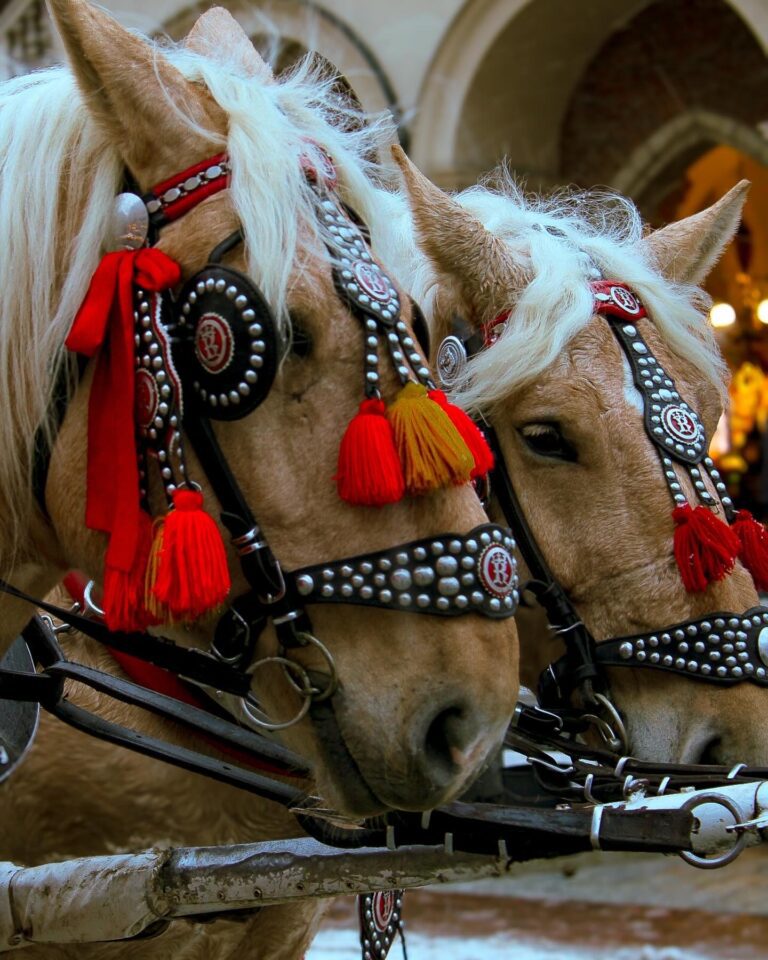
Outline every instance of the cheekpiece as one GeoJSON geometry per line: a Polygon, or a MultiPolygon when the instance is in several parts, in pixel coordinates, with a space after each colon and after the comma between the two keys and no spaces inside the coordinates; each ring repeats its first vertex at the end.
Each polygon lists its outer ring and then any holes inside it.
{"type": "Polygon", "coordinates": [[[704,428],[698,415],[680,395],[674,381],[651,351],[636,322],[647,317],[646,310],[637,296],[620,282],[603,280],[591,282],[596,312],[606,318],[631,368],[634,383],[643,398],[644,423],[646,432],[659,453],[666,482],[676,505],[684,505],[687,500],[675,471],[675,463],[681,464],[689,473],[698,497],[705,506],[714,507],[718,502],[708,491],[703,474],[708,474],[726,512],[730,516],[734,508],[721,477],[707,453],[708,443],[704,428]]]}
{"type": "Polygon", "coordinates": [[[358,898],[358,911],[360,923],[362,955],[363,960],[385,960],[393,943],[401,929],[401,920],[404,892],[401,888],[362,895],[358,898]]]}
{"type": "Polygon", "coordinates": [[[495,620],[514,616],[519,600],[517,565],[513,553],[516,544],[509,530],[492,523],[478,527],[466,535],[445,534],[405,544],[388,550],[356,556],[301,569],[293,574],[297,593],[306,603],[349,603],[445,616],[455,616],[474,611],[495,620]]]}
{"type": "Polygon", "coordinates": [[[600,643],[597,647],[595,657],[597,663],[613,666],[640,666],[681,673],[691,677],[724,684],[732,684],[747,679],[761,686],[768,686],[768,607],[755,607],[740,615],[728,612],[709,613],[700,618],[683,622],[665,630],[633,636],[625,636],[600,643]]]}
{"type": "Polygon", "coordinates": [[[334,281],[338,292],[361,322],[365,333],[364,390],[367,398],[380,397],[379,349],[381,340],[385,341],[393,364],[402,385],[414,380],[429,388],[434,387],[429,370],[416,342],[401,319],[401,303],[393,281],[371,252],[365,228],[351,210],[343,204],[335,193],[337,181],[334,163],[318,145],[310,143],[307,151],[302,157],[302,165],[309,181],[318,195],[320,223],[324,229],[326,245],[332,257],[334,281]]]}

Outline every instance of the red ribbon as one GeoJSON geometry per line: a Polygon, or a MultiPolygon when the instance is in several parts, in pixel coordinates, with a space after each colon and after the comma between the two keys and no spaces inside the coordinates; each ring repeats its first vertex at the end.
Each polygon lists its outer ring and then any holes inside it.
{"type": "Polygon", "coordinates": [[[135,412],[134,285],[150,291],[160,291],[176,285],[181,280],[181,269],[178,263],[157,248],[111,252],[103,257],[93,277],[88,291],[66,340],[66,348],[89,357],[99,353],[89,401],[86,526],[108,534],[109,542],[105,561],[107,566],[127,573],[131,571],[137,551],[140,529],[140,504],[135,412]]]}

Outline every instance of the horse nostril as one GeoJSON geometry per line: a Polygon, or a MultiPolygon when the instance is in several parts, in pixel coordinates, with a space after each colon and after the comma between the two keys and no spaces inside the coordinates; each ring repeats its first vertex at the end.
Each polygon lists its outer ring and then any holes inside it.
{"type": "Polygon", "coordinates": [[[720,765],[722,761],[719,755],[721,744],[721,738],[715,737],[707,742],[697,762],[703,765],[720,765]]]}
{"type": "Polygon", "coordinates": [[[424,747],[426,761],[432,772],[445,777],[451,777],[470,763],[474,758],[477,739],[472,729],[474,725],[469,715],[461,705],[456,704],[443,709],[434,716],[426,732],[424,747]]]}

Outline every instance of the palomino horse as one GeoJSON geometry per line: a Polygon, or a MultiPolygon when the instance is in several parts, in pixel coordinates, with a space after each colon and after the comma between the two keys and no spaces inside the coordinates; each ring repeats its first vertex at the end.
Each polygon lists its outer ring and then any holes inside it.
{"type": "MultiPolygon", "coordinates": [[[[163,620],[162,603],[183,605],[186,623],[152,628],[188,648],[210,650],[216,624],[214,586],[218,528],[202,519],[196,478],[212,511],[218,512],[209,487],[252,506],[271,551],[270,572],[283,571],[295,607],[264,628],[252,657],[280,654],[323,678],[333,663],[338,685],[318,724],[313,711],[284,732],[284,741],[312,764],[316,791],[339,813],[360,818],[394,807],[424,810],[455,796],[476,776],[503,737],[518,685],[511,586],[499,600],[476,567],[471,597],[453,588],[457,563],[496,545],[505,535],[489,525],[473,540],[468,533],[487,520],[471,487],[457,484],[377,509],[343,502],[333,482],[340,440],[367,384],[371,404],[391,397],[399,380],[428,376],[408,330],[410,306],[398,298],[341,201],[373,225],[380,201],[364,172],[368,133],[336,129],[329,87],[306,69],[277,84],[237,24],[220,11],[202,17],[183,47],[162,50],[81,0],[52,0],[50,7],[71,61],[71,71],[59,68],[11,81],[0,89],[0,140],[2,151],[0,272],[6,293],[0,327],[2,442],[0,509],[3,578],[39,597],[73,567],[114,588],[107,614],[119,629],[136,630],[135,619],[163,620]],[[136,194],[144,198],[150,218],[150,254],[125,339],[120,295],[103,312],[104,284],[88,284],[115,229],[114,198],[126,182],[135,192],[121,236],[133,238],[136,194]],[[137,509],[123,480],[135,470],[134,496],[148,482],[138,515],[160,512],[167,493],[175,501],[140,577],[111,557],[117,530],[137,509]],[[79,378],[73,372],[64,404],[57,402],[64,337],[104,336],[105,323],[111,340],[79,378]],[[165,427],[178,428],[180,384],[186,405],[186,437],[205,420],[214,439],[179,458],[179,445],[165,445],[165,427]],[[125,424],[110,412],[127,388],[118,362],[129,357],[129,382],[137,376],[136,405],[128,403],[130,456],[124,457],[125,424]],[[283,632],[304,604],[316,642],[308,650],[283,643],[283,632]],[[182,281],[194,280],[175,301],[153,291],[171,258],[180,264],[182,281]],[[380,297],[377,315],[341,270],[355,243],[361,285],[380,297]],[[392,366],[374,356],[384,320],[409,356],[391,346],[392,366]],[[32,463],[48,460],[42,509],[31,494],[32,463]],[[183,533],[186,510],[207,545],[193,577],[188,570],[199,541],[183,533]],[[195,321],[194,350],[176,364],[179,337],[195,321]],[[151,455],[146,477],[136,469],[136,430],[151,455]],[[45,422],[49,457],[31,437],[45,422]],[[178,313],[166,328],[162,320],[169,302],[178,313]],[[335,605],[352,596],[378,605],[335,605]],[[271,355],[275,380],[262,386],[271,355]],[[282,353],[267,336],[291,340],[282,353]],[[162,600],[162,571],[174,557],[162,600]],[[150,604],[151,562],[159,565],[150,604]],[[111,380],[99,382],[104,357],[111,380]]],[[[167,769],[47,723],[23,767],[4,787],[3,856],[29,863],[166,842],[219,842],[291,835],[297,825],[276,807],[167,769]]],[[[131,956],[297,957],[306,945],[314,908],[271,911],[213,943],[198,928],[185,939],[131,945],[131,956]]],[[[260,609],[279,600],[280,590],[254,592],[237,555],[266,557],[255,528],[224,553],[232,598],[249,597],[260,609]]],[[[301,699],[294,675],[279,669],[254,676],[256,694],[267,709],[295,710],[301,699]]],[[[31,614],[27,603],[3,600],[0,639],[6,648],[31,614]]],[[[108,655],[78,642],[75,652],[107,669],[108,655]]],[[[76,956],[112,956],[117,947],[76,948],[76,956]]],[[[29,947],[30,956],[66,955],[60,948],[29,947]]],[[[129,530],[135,558],[143,541],[129,530]]],[[[112,706],[112,719],[132,713],[112,706]]]]}
{"type": "MultiPolygon", "coordinates": [[[[737,559],[733,531],[742,519],[764,547],[762,530],[733,508],[705,450],[722,410],[726,392],[725,367],[706,319],[706,298],[698,286],[735,232],[747,186],[742,182],[705,212],[647,234],[631,201],[602,194],[526,198],[509,180],[496,189],[476,186],[451,199],[431,184],[401,155],[409,196],[392,198],[393,215],[376,241],[411,293],[424,304],[435,349],[453,332],[457,316],[466,318],[479,345],[464,370],[454,368],[465,359],[449,340],[443,357],[457,402],[495,428],[501,458],[541,557],[562,590],[551,601],[550,626],[521,609],[521,680],[535,689],[541,671],[564,654],[563,633],[587,630],[598,644],[585,657],[576,649],[545,679],[561,706],[569,700],[581,668],[592,681],[595,659],[627,728],[623,748],[642,758],[674,762],[766,763],[768,750],[760,717],[766,714],[767,620],[748,569],[737,559]],[[689,520],[698,496],[701,510],[736,523],[731,529],[717,519],[715,538],[724,545],[725,558],[712,577],[695,582],[694,548],[673,534],[672,508],[679,525],[689,520]],[[428,254],[414,258],[414,234],[428,254]]],[[[493,498],[491,514],[500,516],[499,499],[493,498]]]]}

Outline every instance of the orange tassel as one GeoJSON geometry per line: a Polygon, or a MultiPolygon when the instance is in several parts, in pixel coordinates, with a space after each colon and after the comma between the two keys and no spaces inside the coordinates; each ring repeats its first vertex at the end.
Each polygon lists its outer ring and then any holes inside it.
{"type": "Polygon", "coordinates": [[[174,509],[167,514],[163,526],[156,581],[153,588],[154,596],[174,620],[183,621],[193,620],[220,606],[227,597],[231,585],[225,549],[216,522],[202,509],[203,499],[201,493],[193,489],[179,488],[173,494],[174,509]]]}
{"type": "Polygon", "coordinates": [[[688,503],[674,509],[672,514],[676,527],[674,535],[674,553],[684,586],[688,592],[702,592],[713,582],[721,580],[732,571],[740,548],[739,540],[734,531],[706,507],[698,506],[693,510],[688,503]]]}
{"type": "Polygon", "coordinates": [[[768,532],[763,524],[757,521],[748,510],[739,510],[731,528],[738,538],[740,543],[739,558],[751,575],[757,589],[763,591],[768,590],[768,532]]]}
{"type": "Polygon", "coordinates": [[[404,386],[387,411],[393,429],[396,447],[402,464],[407,493],[419,495],[452,484],[458,485],[468,482],[475,465],[474,457],[444,409],[428,397],[426,387],[411,381],[404,386]]]}
{"type": "Polygon", "coordinates": [[[144,582],[146,566],[151,544],[151,520],[144,511],[140,511],[139,516],[140,528],[132,568],[127,571],[111,566],[108,559],[105,563],[103,591],[103,604],[105,623],[110,630],[127,632],[142,631],[152,622],[152,618],[144,603],[144,582]]]}
{"type": "Polygon", "coordinates": [[[401,500],[405,489],[402,468],[395,445],[392,428],[386,417],[385,406],[382,399],[365,399],[360,405],[358,412],[348,425],[340,445],[336,478],[340,498],[352,504],[378,507],[401,500]]]}
{"type": "Polygon", "coordinates": [[[166,518],[159,518],[154,521],[153,528],[154,532],[145,574],[144,593],[144,604],[155,624],[172,622],[169,611],[160,603],[155,594],[154,590],[157,580],[163,543],[164,523],[166,518]]]}
{"type": "Polygon", "coordinates": [[[482,432],[464,410],[448,400],[444,392],[439,390],[430,390],[429,398],[442,407],[449,417],[469,449],[474,459],[474,467],[471,474],[471,479],[476,479],[486,475],[494,468],[494,457],[482,432]]]}

